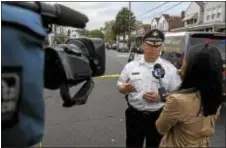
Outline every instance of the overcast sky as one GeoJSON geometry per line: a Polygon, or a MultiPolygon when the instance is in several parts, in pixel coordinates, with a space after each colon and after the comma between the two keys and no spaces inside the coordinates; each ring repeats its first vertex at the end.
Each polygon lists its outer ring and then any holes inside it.
{"type": "MultiPolygon", "coordinates": [[[[123,7],[127,7],[129,6],[129,2],[50,2],[53,3],[59,3],[81,12],[87,15],[89,19],[89,21],[86,28],[90,30],[91,29],[99,29],[99,28],[104,26],[104,22],[114,19],[118,11],[123,7]]],[[[176,4],[180,3],[178,2],[169,2],[161,7],[144,15],[140,16],[143,13],[165,2],[131,2],[131,7],[137,19],[137,20],[141,20],[144,23],[148,23],[150,24],[151,19],[157,14],[162,12],[170,8],[176,4]]],[[[180,15],[181,11],[186,9],[188,6],[190,2],[182,2],[181,4],[177,6],[166,12],[164,13],[167,13],[171,15],[180,15]]]]}

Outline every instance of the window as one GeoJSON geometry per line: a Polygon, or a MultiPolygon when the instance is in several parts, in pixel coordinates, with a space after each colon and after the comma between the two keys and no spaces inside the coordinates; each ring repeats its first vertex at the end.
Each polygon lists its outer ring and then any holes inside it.
{"type": "Polygon", "coordinates": [[[162,24],[161,22],[160,26],[160,30],[162,30],[163,29],[162,24]]]}
{"type": "Polygon", "coordinates": [[[217,18],[220,18],[222,12],[222,8],[220,6],[217,11],[217,18]]]}
{"type": "Polygon", "coordinates": [[[217,13],[217,9],[215,8],[214,8],[212,13],[212,17],[210,18],[215,19],[217,13]]]}
{"type": "Polygon", "coordinates": [[[207,20],[210,20],[211,19],[212,11],[213,10],[210,10],[208,11],[207,20]]]}
{"type": "Polygon", "coordinates": [[[221,13],[217,13],[217,18],[220,18],[221,13]]]}
{"type": "Polygon", "coordinates": [[[160,56],[163,58],[173,63],[177,68],[177,65],[179,69],[180,65],[178,66],[179,63],[178,62],[180,59],[184,50],[185,50],[184,48],[185,44],[184,40],[184,36],[167,36],[165,39],[165,40],[163,44],[163,51],[164,51],[162,55],[160,56]]]}
{"type": "Polygon", "coordinates": [[[211,19],[214,19],[215,18],[215,14],[213,12],[211,19]]]}
{"type": "Polygon", "coordinates": [[[186,22],[189,24],[193,24],[193,19],[191,19],[186,22]]]}
{"type": "Polygon", "coordinates": [[[164,23],[162,23],[162,28],[164,31],[164,23]]]}
{"type": "Polygon", "coordinates": [[[197,19],[194,19],[194,23],[198,22],[197,21],[197,19]]]}

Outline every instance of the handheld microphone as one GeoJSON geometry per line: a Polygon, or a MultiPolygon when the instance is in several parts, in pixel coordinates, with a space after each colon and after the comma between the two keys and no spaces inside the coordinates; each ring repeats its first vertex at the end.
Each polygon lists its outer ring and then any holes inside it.
{"type": "Polygon", "coordinates": [[[158,92],[161,98],[160,97],[161,101],[165,101],[165,96],[168,92],[167,91],[163,85],[162,81],[162,77],[163,79],[165,75],[165,71],[162,66],[158,63],[154,65],[154,70],[152,72],[153,77],[154,77],[159,80],[160,88],[158,88],[158,92]]]}

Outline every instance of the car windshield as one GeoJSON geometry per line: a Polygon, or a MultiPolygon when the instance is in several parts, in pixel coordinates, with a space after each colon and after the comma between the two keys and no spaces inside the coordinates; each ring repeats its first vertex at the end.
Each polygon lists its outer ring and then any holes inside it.
{"type": "Polygon", "coordinates": [[[184,40],[184,36],[167,36],[163,44],[163,47],[164,51],[169,52],[175,52],[179,53],[183,51],[182,50],[184,49],[184,43],[185,45],[184,40]]]}
{"type": "Polygon", "coordinates": [[[178,66],[177,65],[177,64],[182,55],[182,54],[184,50],[185,44],[184,40],[184,36],[166,36],[166,38],[163,44],[162,48],[162,52],[161,57],[169,61],[175,65],[176,67],[180,67],[178,66]]]}

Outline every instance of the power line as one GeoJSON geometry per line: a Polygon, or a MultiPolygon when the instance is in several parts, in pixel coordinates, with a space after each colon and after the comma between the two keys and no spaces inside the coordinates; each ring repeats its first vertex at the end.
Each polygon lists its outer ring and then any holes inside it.
{"type": "Polygon", "coordinates": [[[156,7],[150,9],[145,12],[144,12],[137,17],[141,17],[142,15],[146,15],[145,14],[150,12],[168,3],[169,2],[165,2],[156,7]]]}
{"type": "Polygon", "coordinates": [[[169,8],[165,10],[160,13],[158,13],[153,16],[153,15],[144,17],[143,16],[140,20],[144,18],[154,17],[158,15],[161,15],[166,12],[177,6],[181,4],[183,2],[180,2],[176,4],[169,8]]]}

